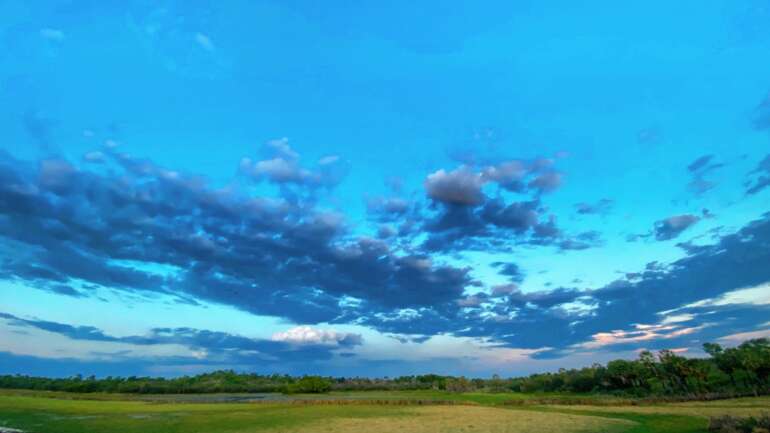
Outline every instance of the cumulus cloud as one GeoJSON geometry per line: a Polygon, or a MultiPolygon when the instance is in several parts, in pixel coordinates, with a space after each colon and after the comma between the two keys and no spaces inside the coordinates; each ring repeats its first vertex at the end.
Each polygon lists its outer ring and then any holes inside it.
{"type": "Polygon", "coordinates": [[[432,199],[443,203],[455,205],[477,205],[483,202],[485,198],[482,189],[485,182],[482,175],[474,172],[469,167],[462,167],[450,172],[441,169],[427,176],[424,185],[428,196],[432,199]]]}
{"type": "Polygon", "coordinates": [[[248,157],[243,158],[240,163],[240,171],[256,181],[266,180],[277,185],[294,185],[305,188],[325,187],[330,188],[335,186],[347,175],[347,167],[339,157],[333,156],[327,156],[318,161],[318,166],[314,169],[304,168],[300,163],[300,155],[289,144],[288,139],[284,138],[271,140],[264,145],[263,152],[268,159],[254,160],[248,157]]]}
{"type": "Polygon", "coordinates": [[[309,326],[297,326],[286,331],[273,334],[272,340],[286,342],[294,344],[314,344],[331,345],[350,346],[363,344],[361,334],[343,333],[332,330],[317,329],[309,326]]]}
{"type": "Polygon", "coordinates": [[[484,178],[489,181],[495,182],[505,189],[518,192],[524,190],[525,186],[522,181],[529,174],[529,169],[524,162],[516,160],[508,161],[492,166],[485,167],[482,171],[484,178]]]}
{"type": "MultiPolygon", "coordinates": [[[[72,295],[84,293],[77,286],[85,284],[132,292],[156,292],[233,305],[254,313],[282,317],[308,323],[334,320],[396,307],[451,305],[472,282],[467,269],[443,265],[415,253],[397,253],[383,241],[350,236],[343,215],[316,208],[312,198],[293,202],[279,198],[243,196],[232,190],[211,188],[203,178],[170,170],[106,147],[102,150],[111,168],[102,174],[77,168],[62,159],[44,160],[34,167],[0,154],[0,237],[23,246],[26,254],[7,258],[0,270],[0,278],[14,280],[42,290],[59,291],[66,286],[73,287],[72,295]],[[159,263],[174,269],[176,273],[160,275],[144,270],[159,263]],[[361,300],[356,305],[341,305],[340,299],[347,296],[361,300]]],[[[294,157],[291,149],[278,143],[274,150],[288,159],[294,157]]]]}
{"type": "MultiPolygon", "coordinates": [[[[685,250],[686,258],[666,266],[651,266],[595,291],[563,286],[546,292],[522,287],[523,272],[509,261],[493,264],[512,284],[487,288],[471,276],[471,269],[447,264],[437,258],[460,247],[504,250],[519,245],[544,245],[568,249],[580,248],[579,242],[598,242],[598,232],[567,234],[545,210],[535,190],[527,200],[511,201],[500,195],[472,206],[439,202],[433,208],[415,212],[387,224],[394,227],[411,217],[423,236],[404,248],[390,236],[377,239],[354,235],[341,214],[320,208],[312,197],[255,196],[234,190],[214,188],[202,177],[180,172],[104,147],[105,169],[94,171],[54,157],[30,164],[0,154],[0,236],[9,244],[19,245],[24,254],[3,257],[0,279],[18,282],[24,290],[37,289],[79,296],[92,296],[90,286],[137,294],[164,294],[190,300],[230,305],[252,313],[283,318],[296,323],[354,323],[394,334],[430,336],[440,334],[487,338],[507,347],[565,350],[613,330],[633,330],[634,323],[659,324],[658,313],[769,281],[770,214],[752,223],[734,234],[722,236],[715,245],[685,250]],[[160,264],[175,271],[161,274],[147,270],[160,264]]],[[[184,329],[157,330],[132,339],[134,345],[146,340],[172,342],[216,353],[223,338],[231,348],[242,343],[252,351],[298,351],[315,345],[266,340],[255,343],[208,331],[184,329]]],[[[753,308],[732,322],[726,310],[708,317],[721,325],[698,328],[704,321],[698,311],[682,311],[693,316],[694,336],[749,332],[767,307],[763,305],[715,305],[707,308],[753,308]]],[[[674,238],[696,222],[698,217],[686,215],[664,219],[655,233],[658,238],[674,238]]],[[[267,159],[300,160],[284,140],[269,145],[267,159]]],[[[83,338],[112,340],[116,338],[98,330],[60,328],[59,332],[83,338]]],[[[317,338],[340,342],[356,340],[322,333],[317,338]]],[[[327,350],[314,349],[319,356],[331,356],[327,350]]],[[[313,333],[296,331],[290,334],[308,335],[313,333]]]]}

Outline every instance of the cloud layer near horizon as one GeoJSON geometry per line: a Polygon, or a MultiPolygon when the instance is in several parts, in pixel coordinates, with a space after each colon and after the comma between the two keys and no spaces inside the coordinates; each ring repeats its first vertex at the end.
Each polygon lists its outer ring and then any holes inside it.
{"type": "MultiPolygon", "coordinates": [[[[24,286],[73,297],[95,297],[100,287],[136,294],[165,294],[187,303],[212,302],[301,324],[353,324],[418,340],[441,334],[484,339],[502,347],[538,350],[533,357],[565,356],[579,351],[661,344],[691,345],[693,339],[713,338],[755,330],[768,310],[764,303],[710,304],[705,312],[703,301],[770,281],[770,213],[709,245],[681,244],[687,256],[670,264],[654,262],[603,287],[590,289],[579,286],[524,292],[517,286],[525,277],[514,262],[494,265],[509,284],[490,286],[471,277],[470,268],[449,264],[446,258],[461,250],[509,251],[522,246],[566,251],[600,246],[601,233],[565,234],[542,203],[542,195],[558,189],[562,179],[549,160],[523,161],[513,160],[480,167],[464,165],[453,171],[440,170],[425,177],[425,201],[395,197],[369,200],[369,217],[374,228],[386,223],[396,228],[388,236],[370,237],[351,228],[344,215],[318,206],[319,187],[332,188],[340,180],[323,180],[340,158],[327,158],[316,168],[302,168],[299,155],[283,140],[268,143],[267,166],[260,161],[240,164],[246,175],[228,188],[214,188],[201,176],[180,173],[118,151],[112,144],[88,154],[81,165],[56,157],[28,163],[4,154],[0,163],[0,234],[17,254],[5,254],[0,277],[24,286]],[[278,186],[278,195],[247,192],[267,181],[278,186]],[[670,323],[662,312],[685,308],[687,319],[670,323]],[[525,198],[515,201],[505,193],[512,191],[525,198]]],[[[58,333],[73,339],[122,342],[143,345],[177,343],[223,354],[229,349],[253,350],[279,356],[328,357],[336,345],[360,345],[361,337],[300,327],[263,341],[193,329],[153,329],[148,336],[115,338],[95,329],[3,316],[13,323],[58,333]],[[286,348],[298,343],[311,342],[312,349],[286,348]]],[[[694,215],[675,215],[656,222],[650,236],[661,243],[676,238],[701,219],[694,215]]],[[[578,215],[608,211],[608,200],[577,206],[578,215]]]]}

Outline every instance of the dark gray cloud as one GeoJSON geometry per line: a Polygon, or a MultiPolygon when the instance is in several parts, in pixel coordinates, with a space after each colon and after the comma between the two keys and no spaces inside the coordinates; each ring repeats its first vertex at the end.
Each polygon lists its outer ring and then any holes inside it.
{"type": "Polygon", "coordinates": [[[561,250],[582,249],[598,246],[598,242],[577,239],[561,230],[556,224],[555,216],[546,214],[547,210],[541,203],[542,194],[555,191],[562,184],[562,174],[554,170],[554,160],[542,158],[528,161],[510,160],[491,164],[478,168],[467,164],[453,171],[439,170],[428,176],[424,184],[428,198],[432,200],[432,213],[423,213],[412,217],[429,237],[421,244],[424,250],[430,252],[453,252],[465,250],[510,251],[513,246],[524,244],[555,247],[561,250]],[[506,196],[508,192],[530,196],[524,200],[510,201],[506,196]],[[493,197],[486,196],[484,188],[490,191],[496,190],[497,194],[493,197]]]}
{"type": "Polygon", "coordinates": [[[509,262],[495,262],[491,265],[499,269],[499,273],[508,277],[511,281],[521,283],[524,279],[525,276],[522,270],[517,264],[509,262]]]}
{"type": "MultiPolygon", "coordinates": [[[[185,302],[208,301],[231,305],[253,313],[280,317],[300,323],[355,323],[398,335],[432,336],[440,333],[489,338],[506,346],[565,350],[591,339],[593,334],[659,320],[657,313],[753,284],[770,281],[770,272],[764,264],[770,260],[770,214],[734,234],[722,236],[715,245],[687,248],[685,258],[667,266],[651,266],[597,290],[567,287],[526,293],[519,288],[524,275],[510,262],[494,264],[511,284],[487,289],[470,276],[470,269],[442,264],[427,251],[446,253],[465,247],[503,250],[520,245],[546,245],[563,249],[579,249],[602,242],[598,231],[567,235],[541,204],[538,191],[529,191],[529,199],[508,202],[501,194],[474,205],[439,202],[421,212],[411,210],[391,223],[398,229],[384,240],[353,235],[342,215],[317,209],[311,196],[299,194],[297,199],[249,196],[232,189],[214,189],[201,177],[176,172],[105,147],[105,163],[93,172],[56,158],[31,164],[3,155],[0,164],[0,236],[19,253],[3,257],[0,277],[33,287],[76,296],[91,296],[98,286],[136,294],[167,294],[185,302]],[[428,234],[422,249],[398,249],[398,240],[418,233],[428,234]],[[161,273],[152,270],[158,263],[174,271],[161,273]],[[466,288],[492,292],[466,296],[466,288]],[[351,296],[358,302],[343,302],[351,296]]],[[[226,351],[236,347],[271,347],[276,342],[254,342],[201,330],[173,329],[132,337],[135,344],[150,344],[147,339],[226,351]]],[[[657,239],[673,239],[698,220],[696,215],[680,215],[660,221],[654,233],[657,239]]],[[[65,328],[42,322],[35,325],[78,338],[106,341],[116,338],[90,327],[65,328]]],[[[732,323],[726,330],[750,329],[750,322],[732,323]]],[[[278,153],[289,159],[289,149],[281,148],[278,153]]]]}
{"type": "Polygon", "coordinates": [[[585,235],[571,236],[563,232],[557,225],[555,215],[545,215],[539,199],[507,203],[501,198],[492,198],[477,206],[453,205],[442,205],[434,216],[424,217],[423,230],[429,236],[421,246],[428,252],[441,252],[465,250],[508,251],[516,245],[552,246],[563,250],[580,249],[597,246],[600,242],[594,242],[585,235]]]}
{"type": "MultiPolygon", "coordinates": [[[[549,291],[522,292],[516,283],[493,287],[491,296],[480,294],[471,300],[467,298],[462,311],[417,310],[408,319],[391,316],[365,319],[366,324],[395,333],[412,333],[429,335],[451,329],[455,335],[489,338],[511,347],[528,348],[551,347],[555,349],[541,356],[561,357],[580,349],[580,345],[592,341],[595,334],[621,330],[634,331],[636,324],[658,325],[666,316],[659,313],[722,295],[727,292],[770,282],[770,267],[765,266],[770,260],[770,213],[732,234],[724,235],[714,244],[688,250],[686,257],[667,265],[653,262],[640,271],[627,274],[624,278],[595,290],[565,287],[549,291]]],[[[660,337],[660,341],[619,342],[606,346],[606,350],[630,349],[642,347],[698,346],[701,340],[714,339],[730,334],[755,330],[766,322],[770,310],[768,306],[744,304],[700,309],[701,315],[695,315],[689,322],[676,324],[685,332],[660,337]],[[706,315],[707,311],[720,311],[719,315],[706,315]]],[[[601,345],[590,350],[601,350],[601,345]]]]}
{"type": "Polygon", "coordinates": [[[654,228],[654,235],[656,240],[661,241],[671,240],[677,237],[686,230],[698,222],[701,218],[695,215],[685,214],[683,215],[676,215],[656,222],[654,228]]]}
{"type": "MultiPolygon", "coordinates": [[[[249,312],[284,317],[302,324],[344,319],[365,311],[453,303],[472,282],[467,270],[439,264],[422,255],[396,254],[386,242],[351,236],[342,215],[315,209],[312,199],[250,197],[231,190],[212,189],[203,178],[179,173],[107,148],[102,149],[108,159],[106,174],[78,169],[65,160],[50,159],[33,166],[3,155],[0,161],[0,235],[8,242],[17,243],[23,253],[5,257],[0,272],[3,278],[23,281],[33,287],[61,292],[64,284],[72,287],[74,296],[87,284],[140,293],[156,292],[234,305],[249,312]],[[363,300],[359,307],[341,307],[340,299],[347,296],[363,300]],[[172,273],[159,274],[148,269],[159,264],[176,270],[172,273]]],[[[289,158],[291,149],[279,147],[279,155],[289,158]]]]}

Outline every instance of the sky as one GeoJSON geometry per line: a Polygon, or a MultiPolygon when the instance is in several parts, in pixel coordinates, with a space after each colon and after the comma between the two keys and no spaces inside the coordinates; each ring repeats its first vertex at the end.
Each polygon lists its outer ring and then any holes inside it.
{"type": "Polygon", "coordinates": [[[770,74],[770,3],[765,0],[610,2],[283,1],[65,0],[38,1],[0,0],[0,372],[56,376],[80,374],[176,376],[222,369],[262,373],[387,376],[433,373],[473,376],[518,375],[635,357],[640,350],[672,349],[696,357],[705,341],[731,345],[770,334],[770,74]]]}

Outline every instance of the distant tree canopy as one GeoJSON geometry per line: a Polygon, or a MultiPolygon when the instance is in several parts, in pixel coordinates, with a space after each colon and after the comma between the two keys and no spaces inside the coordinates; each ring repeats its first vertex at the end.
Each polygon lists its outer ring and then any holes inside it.
{"type": "Polygon", "coordinates": [[[765,338],[746,341],[737,347],[725,348],[715,343],[703,344],[708,358],[686,358],[666,349],[654,354],[648,351],[641,352],[637,360],[612,360],[604,366],[599,364],[579,369],[562,369],[556,372],[504,379],[496,375],[489,379],[471,379],[431,374],[390,378],[336,378],[315,376],[293,377],[286,375],[239,374],[233,371],[218,371],[205,374],[168,379],[143,377],[90,377],[50,378],[15,375],[0,376],[0,388],[58,391],[159,394],[259,392],[320,393],[336,390],[405,390],[436,389],[457,392],[480,390],[491,392],[534,392],[611,393],[633,396],[689,396],[709,394],[770,394],[770,339],[765,338]]]}
{"type": "Polygon", "coordinates": [[[330,380],[319,376],[305,376],[293,383],[286,385],[286,393],[325,393],[330,391],[332,387],[332,384],[330,380]]]}

